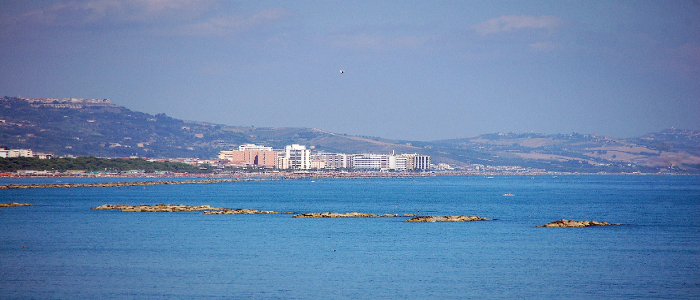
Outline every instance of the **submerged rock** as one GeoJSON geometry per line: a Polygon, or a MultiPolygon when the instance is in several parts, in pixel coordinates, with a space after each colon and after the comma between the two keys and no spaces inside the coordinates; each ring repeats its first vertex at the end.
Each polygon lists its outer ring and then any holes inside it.
{"type": "Polygon", "coordinates": [[[209,205],[193,206],[189,206],[181,204],[178,205],[174,204],[159,204],[151,206],[149,205],[140,205],[134,206],[122,204],[113,205],[109,204],[105,204],[91,209],[98,210],[120,210],[124,212],[168,212],[191,211],[202,211],[217,210],[221,210],[224,208],[216,208],[209,205]]]}
{"type": "Polygon", "coordinates": [[[27,206],[34,206],[33,204],[23,203],[11,202],[13,203],[0,203],[0,207],[10,207],[27,206]]]}
{"type": "Polygon", "coordinates": [[[579,221],[562,219],[555,221],[542,225],[537,225],[537,227],[582,227],[599,226],[616,225],[620,225],[619,223],[611,224],[607,222],[587,221],[588,220],[579,221]]]}
{"type": "Polygon", "coordinates": [[[305,213],[291,216],[294,218],[333,218],[356,217],[398,217],[398,214],[385,214],[381,215],[366,213],[352,212],[346,213],[324,212],[322,213],[305,213]]]}
{"type": "Polygon", "coordinates": [[[488,218],[484,218],[477,216],[468,216],[461,215],[457,216],[417,216],[405,221],[408,222],[460,222],[477,221],[481,221],[492,220],[488,218]]]}
{"type": "Polygon", "coordinates": [[[254,209],[237,209],[233,210],[229,209],[221,209],[223,210],[218,210],[206,211],[201,214],[256,214],[279,214],[279,212],[273,211],[262,211],[254,209]]]}

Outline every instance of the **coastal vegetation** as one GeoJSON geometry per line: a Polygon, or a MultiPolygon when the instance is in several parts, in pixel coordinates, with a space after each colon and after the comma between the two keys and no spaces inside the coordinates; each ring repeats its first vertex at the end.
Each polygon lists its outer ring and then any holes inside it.
{"type": "Polygon", "coordinates": [[[180,173],[209,173],[211,168],[202,168],[179,162],[152,162],[141,158],[117,159],[112,159],[92,157],[62,158],[44,159],[25,157],[20,157],[16,158],[0,158],[0,171],[5,172],[15,172],[19,170],[42,170],[60,172],[64,172],[72,170],[79,170],[93,172],[97,171],[114,173],[115,172],[125,172],[135,170],[151,173],[156,171],[180,173]]]}

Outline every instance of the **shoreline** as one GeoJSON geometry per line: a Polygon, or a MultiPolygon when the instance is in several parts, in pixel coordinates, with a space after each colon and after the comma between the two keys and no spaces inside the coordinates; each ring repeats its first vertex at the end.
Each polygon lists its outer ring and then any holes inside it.
{"type": "Polygon", "coordinates": [[[45,176],[0,176],[0,178],[18,179],[37,178],[70,178],[103,179],[117,178],[130,179],[146,179],[151,178],[155,180],[143,181],[122,181],[91,183],[54,183],[32,184],[10,184],[0,185],[0,190],[5,189],[59,188],[92,187],[118,187],[160,185],[191,184],[204,184],[245,181],[264,181],[287,180],[314,179],[355,179],[378,178],[414,178],[418,177],[425,178],[440,176],[527,176],[533,177],[550,176],[585,176],[606,175],[623,176],[627,175],[638,176],[650,175],[655,176],[697,176],[697,174],[670,174],[648,173],[551,173],[533,174],[511,173],[489,173],[455,172],[415,173],[350,172],[294,173],[258,173],[203,175],[194,174],[180,175],[144,175],[136,176],[132,175],[122,176],[97,176],[75,175],[45,176]],[[158,180],[158,178],[183,178],[183,180],[158,180]],[[195,179],[184,179],[186,178],[197,178],[195,179]]]}
{"type": "Polygon", "coordinates": [[[206,184],[227,182],[248,181],[277,180],[283,180],[279,178],[274,179],[272,178],[265,179],[243,178],[231,178],[227,179],[214,179],[192,180],[164,180],[144,181],[122,182],[85,183],[68,183],[46,184],[16,184],[0,185],[0,189],[22,189],[45,188],[65,188],[88,187],[123,187],[136,186],[159,185],[197,184],[206,184]]]}

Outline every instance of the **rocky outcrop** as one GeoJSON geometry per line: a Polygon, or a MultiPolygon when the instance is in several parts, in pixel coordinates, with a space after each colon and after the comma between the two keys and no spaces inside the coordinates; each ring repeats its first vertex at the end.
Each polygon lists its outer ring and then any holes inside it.
{"type": "Polygon", "coordinates": [[[170,212],[193,211],[206,211],[223,210],[223,208],[216,208],[209,205],[193,206],[170,204],[159,204],[151,206],[149,205],[140,205],[134,206],[122,204],[113,205],[109,204],[106,204],[101,206],[93,208],[91,209],[98,210],[120,210],[124,212],[170,212]]]}
{"type": "Polygon", "coordinates": [[[408,222],[462,222],[475,221],[479,221],[492,220],[488,218],[484,218],[477,216],[468,216],[461,215],[457,216],[417,216],[405,221],[408,222]]]}
{"type": "Polygon", "coordinates": [[[23,203],[11,202],[13,203],[0,203],[0,207],[9,207],[26,206],[34,206],[33,204],[23,203]]]}
{"type": "Polygon", "coordinates": [[[237,209],[233,210],[229,209],[221,209],[223,210],[218,210],[206,211],[201,214],[205,214],[209,215],[218,214],[279,214],[279,212],[273,211],[262,211],[254,209],[237,209]]]}
{"type": "Polygon", "coordinates": [[[599,226],[616,225],[620,225],[619,223],[611,224],[607,222],[588,221],[586,220],[581,221],[569,220],[562,219],[555,221],[542,225],[537,225],[537,227],[582,227],[599,226]]]}
{"type": "MultiPolygon", "coordinates": [[[[322,213],[305,213],[291,216],[294,218],[335,218],[358,217],[399,217],[399,214],[384,214],[380,215],[367,213],[352,212],[346,213],[324,212],[322,213]]],[[[409,216],[408,214],[403,216],[409,216]]]]}

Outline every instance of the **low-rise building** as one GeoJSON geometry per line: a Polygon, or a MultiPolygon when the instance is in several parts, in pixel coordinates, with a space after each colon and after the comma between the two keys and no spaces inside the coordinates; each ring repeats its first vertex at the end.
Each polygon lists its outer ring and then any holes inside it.
{"type": "Polygon", "coordinates": [[[245,145],[240,145],[238,150],[220,151],[219,155],[219,159],[228,161],[230,165],[239,166],[252,166],[268,168],[274,168],[275,164],[276,154],[272,147],[268,147],[251,144],[243,144],[245,145]]]}
{"type": "Polygon", "coordinates": [[[311,154],[312,168],[319,165],[318,169],[331,169],[350,168],[351,164],[351,155],[340,153],[329,153],[322,152],[318,153],[311,154]]]}
{"type": "Polygon", "coordinates": [[[8,156],[6,156],[10,158],[23,157],[33,157],[33,151],[30,149],[9,149],[8,156]]]}

